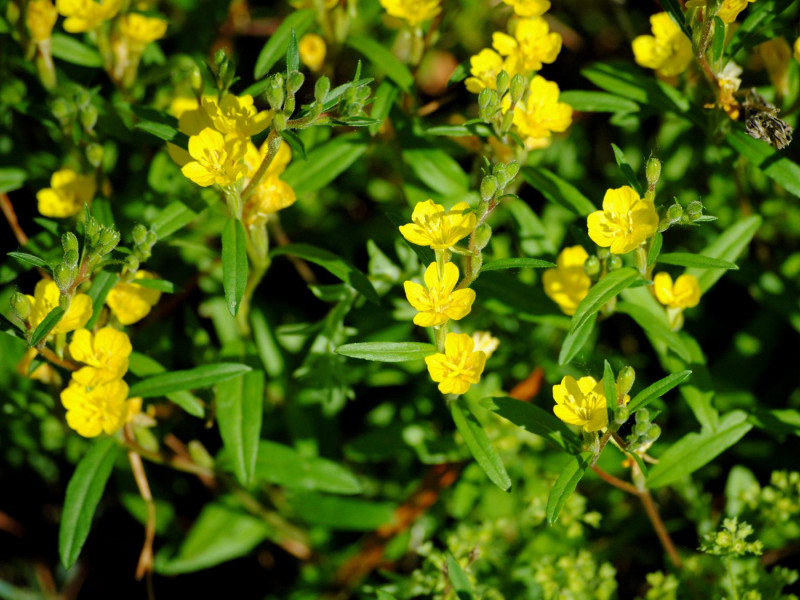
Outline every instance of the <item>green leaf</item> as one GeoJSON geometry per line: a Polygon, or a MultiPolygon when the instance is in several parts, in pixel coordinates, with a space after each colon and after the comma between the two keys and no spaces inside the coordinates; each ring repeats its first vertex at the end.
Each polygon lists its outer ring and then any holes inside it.
{"type": "Polygon", "coordinates": [[[712,60],[714,64],[719,62],[723,52],[725,44],[725,24],[719,16],[714,16],[714,30],[712,46],[712,60]]]}
{"type": "Polygon", "coordinates": [[[414,84],[414,78],[407,66],[399,61],[388,49],[371,37],[355,35],[349,35],[346,40],[346,44],[363,55],[376,67],[381,70],[405,92],[409,92],[414,84]]]}
{"type": "Polygon", "coordinates": [[[742,155],[774,181],[796,197],[800,197],[800,166],[788,158],[765,142],[752,138],[742,130],[736,129],[726,136],[726,143],[742,155]]]}
{"type": "Polygon", "coordinates": [[[525,402],[509,397],[490,397],[482,400],[481,405],[490,410],[524,430],[543,437],[555,446],[570,453],[577,453],[581,447],[581,440],[559,419],[553,414],[530,402],[525,402]]]}
{"type": "Polygon", "coordinates": [[[368,342],[347,344],[337,347],[335,352],[348,357],[381,362],[400,362],[418,360],[437,352],[436,348],[433,344],[412,342],[368,342]]]}
{"type": "Polygon", "coordinates": [[[564,207],[581,217],[585,217],[596,210],[594,204],[576,188],[568,182],[546,169],[533,167],[525,167],[521,170],[523,176],[529,184],[542,193],[547,199],[564,207]]]}
{"type": "Polygon", "coordinates": [[[95,440],[89,450],[79,462],[68,484],[59,529],[59,554],[63,566],[68,569],[75,563],[88,536],[94,514],[112,470],[119,446],[116,439],[108,437],[95,440]]]}
{"type": "Polygon", "coordinates": [[[276,378],[283,374],[285,363],[283,358],[281,349],[277,342],[269,324],[264,314],[258,307],[254,307],[250,314],[250,318],[253,334],[254,341],[260,358],[266,373],[269,377],[276,378]]]}
{"type": "Polygon", "coordinates": [[[480,124],[458,125],[438,125],[425,129],[425,134],[437,136],[456,137],[466,137],[471,136],[490,137],[492,133],[491,129],[484,124],[480,124]]]}
{"type": "Polygon", "coordinates": [[[161,292],[170,294],[175,293],[176,287],[174,283],[165,280],[146,277],[138,279],[136,279],[136,284],[148,288],[157,290],[161,292]]]}
{"type": "Polygon", "coordinates": [[[308,159],[306,152],[305,146],[301,138],[293,131],[286,129],[280,132],[280,134],[283,139],[291,148],[293,153],[303,159],[301,160],[307,161],[308,159]]]}
{"type": "Polygon", "coordinates": [[[155,561],[155,571],[161,574],[170,575],[199,571],[248,554],[260,543],[273,535],[272,528],[263,520],[217,503],[206,504],[176,556],[170,558],[166,551],[159,552],[155,561]]]}
{"type": "Polygon", "coordinates": [[[448,80],[447,87],[454,85],[466,79],[469,75],[470,69],[470,65],[469,61],[465,61],[459,64],[458,64],[448,80]]]}
{"type": "Polygon", "coordinates": [[[265,380],[264,371],[251,371],[231,379],[221,382],[217,385],[216,402],[216,414],[224,446],[233,463],[233,470],[238,481],[244,486],[248,486],[252,483],[256,469],[262,420],[265,380]]]}
{"type": "Polygon", "coordinates": [[[653,265],[657,262],[663,243],[663,237],[662,233],[658,232],[653,239],[648,254],[647,263],[648,268],[653,265]]]}
{"type": "Polygon", "coordinates": [[[603,384],[607,407],[609,411],[613,414],[617,401],[616,380],[611,366],[609,362],[605,359],[604,364],[603,384]]]}
{"type": "Polygon", "coordinates": [[[66,312],[58,306],[57,306],[50,311],[36,328],[33,333],[30,341],[29,346],[33,347],[38,345],[41,341],[45,339],[50,332],[58,323],[66,312]]]}
{"type": "Polygon", "coordinates": [[[474,599],[474,595],[470,581],[466,573],[451,553],[447,552],[446,556],[447,574],[449,580],[457,596],[458,600],[470,600],[474,599]]]}
{"type": "Polygon", "coordinates": [[[731,270],[738,270],[739,267],[734,263],[716,258],[690,253],[675,252],[677,253],[665,253],[660,255],[658,259],[659,264],[660,263],[688,267],[693,267],[699,269],[711,269],[711,268],[731,270]]]}
{"type": "Polygon", "coordinates": [[[228,310],[232,316],[236,316],[242,301],[247,283],[248,273],[248,262],[246,246],[246,234],[242,222],[232,217],[226,221],[222,236],[222,252],[223,286],[228,310]]]}
{"type": "Polygon", "coordinates": [[[631,414],[640,408],[646,407],[649,403],[658,398],[688,379],[692,372],[691,370],[685,370],[680,372],[671,374],[665,377],[641,391],[631,400],[628,407],[631,414]]]}
{"type": "Polygon", "coordinates": [[[457,428],[468,448],[479,465],[484,471],[492,482],[504,491],[509,491],[512,484],[501,460],[493,448],[489,439],[482,426],[466,406],[460,397],[450,403],[451,413],[457,428]]]}
{"type": "Polygon", "coordinates": [[[753,424],[747,420],[747,414],[742,411],[736,410],[727,414],[721,421],[717,429],[705,431],[698,433],[689,433],[669,447],[659,458],[659,462],[651,468],[647,480],[648,486],[652,488],[662,487],[690,474],[707,464],[738,441],[752,428],[753,424]]]}
{"type": "Polygon", "coordinates": [[[238,376],[252,369],[247,365],[235,363],[215,363],[186,370],[174,371],[152,376],[134,383],[130,389],[130,396],[139,396],[146,398],[164,396],[173,392],[207,387],[212,385],[238,376]]]}
{"type": "Polygon", "coordinates": [[[469,189],[469,179],[459,164],[450,154],[439,148],[429,147],[417,147],[402,150],[402,157],[417,177],[431,189],[446,196],[463,197],[469,189]]]}
{"type": "Polygon", "coordinates": [[[568,90],[561,93],[559,97],[559,101],[569,104],[575,111],[586,112],[629,113],[639,111],[640,108],[638,104],[630,100],[606,92],[575,90],[568,90]]]}
{"type": "Polygon", "coordinates": [[[327,250],[305,244],[289,244],[273,249],[270,253],[270,257],[285,255],[293,255],[314,263],[324,268],[342,281],[350,285],[375,304],[379,304],[380,299],[373,285],[365,275],[346,260],[327,250]]]}
{"type": "Polygon", "coordinates": [[[6,331],[11,330],[16,336],[24,339],[26,337],[23,329],[18,325],[10,320],[1,313],[0,314],[0,331],[6,331]]]}
{"type": "Polygon", "coordinates": [[[345,467],[325,458],[302,455],[289,446],[269,441],[261,440],[256,465],[256,478],[289,488],[310,491],[317,491],[348,495],[362,493],[362,487],[357,477],[345,467]]]}
{"type": "Polygon", "coordinates": [[[54,32],[51,38],[51,49],[53,57],[60,59],[73,64],[88,67],[103,67],[103,58],[97,50],[86,45],[80,42],[76,37],[54,32]]]}
{"type": "Polygon", "coordinates": [[[657,318],[645,308],[631,302],[624,301],[617,303],[616,312],[628,315],[646,332],[655,340],[663,343],[683,360],[689,363],[690,359],[690,355],[678,333],[671,330],[669,326],[664,319],[657,318]]]}
{"type": "Polygon", "coordinates": [[[12,251],[7,253],[7,256],[11,257],[24,264],[29,264],[35,267],[44,268],[50,271],[50,265],[44,260],[34,255],[28,253],[12,251]]]}
{"type": "Polygon", "coordinates": [[[183,202],[175,201],[165,207],[152,224],[153,229],[157,235],[160,241],[175,232],[181,229],[194,220],[198,213],[187,206],[183,202]]]}
{"type": "Polygon", "coordinates": [[[685,17],[678,0],[661,0],[661,5],[665,12],[667,12],[671,18],[687,38],[691,39],[692,35],[691,31],[685,22],[685,17]]]}
{"type": "Polygon", "coordinates": [[[784,0],[772,1],[766,0],[755,5],[748,11],[749,13],[736,30],[730,40],[728,54],[734,57],[742,48],[750,49],[755,45],[778,37],[772,33],[774,27],[784,25],[788,19],[781,16],[783,12],[794,6],[794,2],[790,0],[784,0]]]}
{"type": "Polygon", "coordinates": [[[260,79],[265,76],[280,58],[286,55],[292,34],[301,35],[305,33],[314,21],[315,17],[314,11],[310,9],[293,11],[285,18],[281,24],[270,37],[259,53],[254,70],[254,79],[260,79]]]}
{"type": "Polygon", "coordinates": [[[289,42],[286,53],[287,74],[295,71],[299,71],[300,65],[300,59],[297,38],[294,28],[291,32],[289,42]]]}
{"type": "Polygon", "coordinates": [[[623,290],[630,286],[641,277],[638,271],[631,267],[627,267],[610,272],[593,286],[585,298],[580,302],[572,319],[570,333],[574,332],[581,328],[590,317],[594,315],[608,302],[623,290]]]}
{"type": "Polygon", "coordinates": [[[656,111],[667,111],[681,114],[687,112],[691,105],[687,97],[676,89],[664,83],[653,78],[651,73],[646,73],[642,69],[623,62],[608,61],[599,63],[595,63],[581,70],[581,74],[599,87],[617,96],[627,98],[656,111]]]}
{"type": "Polygon", "coordinates": [[[619,147],[612,143],[611,145],[614,153],[617,164],[624,177],[628,183],[640,196],[644,194],[644,188],[630,165],[627,161],[623,152],[619,147]]]}
{"type": "Polygon", "coordinates": [[[347,169],[365,153],[367,146],[358,134],[349,134],[336,137],[308,152],[308,162],[298,161],[291,163],[281,178],[292,187],[298,196],[314,192],[326,186],[347,169]]]}
{"type": "Polygon", "coordinates": [[[187,135],[179,131],[176,126],[165,122],[160,122],[148,120],[140,120],[134,124],[134,128],[145,132],[157,138],[174,144],[184,149],[187,149],[189,139],[187,135]]]}
{"type": "Polygon", "coordinates": [[[336,530],[365,531],[372,531],[392,522],[394,518],[395,506],[387,502],[378,502],[355,498],[326,496],[311,492],[293,492],[289,498],[289,503],[295,513],[306,523],[336,530]]]}
{"type": "Polygon", "coordinates": [[[23,169],[12,167],[4,167],[0,169],[0,193],[8,193],[20,189],[23,185],[27,178],[27,172],[23,169]]]}
{"type": "MultiPolygon", "coordinates": [[[[139,377],[144,377],[164,373],[168,370],[154,359],[134,351],[131,355],[129,368],[130,372],[139,377]]],[[[189,414],[198,418],[204,418],[204,407],[200,399],[187,391],[183,390],[166,394],[167,398],[182,408],[189,414]]]]}
{"type": "Polygon", "coordinates": [[[597,316],[596,312],[581,325],[575,329],[569,331],[563,342],[559,355],[559,365],[564,365],[569,364],[586,343],[591,335],[597,316]]]}
{"type": "Polygon", "coordinates": [[[387,80],[383,80],[378,86],[375,92],[371,107],[370,116],[376,121],[367,127],[370,135],[375,136],[378,132],[381,125],[388,116],[399,92],[399,88],[387,80]]]}
{"type": "Polygon", "coordinates": [[[547,268],[556,267],[556,264],[549,261],[531,258],[511,258],[507,259],[501,259],[482,264],[481,272],[505,269],[540,268],[547,268]]]}
{"type": "MultiPolygon", "coordinates": [[[[718,259],[731,262],[737,259],[747,247],[762,223],[760,215],[751,215],[736,223],[724,232],[713,242],[702,251],[705,258],[718,259]]],[[[707,292],[725,272],[725,268],[712,269],[706,268],[690,268],[685,273],[696,276],[702,293],[707,292]]]]}
{"type": "Polygon", "coordinates": [[[554,525],[564,505],[574,491],[577,485],[584,475],[589,466],[593,458],[593,454],[589,452],[584,452],[578,455],[571,456],[560,472],[559,476],[549,494],[546,509],[546,516],[548,524],[554,525]]]}
{"type": "MultiPolygon", "coordinates": [[[[86,325],[86,329],[93,329],[99,318],[102,313],[103,306],[108,293],[112,289],[119,279],[118,274],[102,270],[95,273],[88,294],[92,301],[93,312],[90,318],[86,325]]],[[[147,280],[144,278],[136,281],[141,282],[147,280]]]]}

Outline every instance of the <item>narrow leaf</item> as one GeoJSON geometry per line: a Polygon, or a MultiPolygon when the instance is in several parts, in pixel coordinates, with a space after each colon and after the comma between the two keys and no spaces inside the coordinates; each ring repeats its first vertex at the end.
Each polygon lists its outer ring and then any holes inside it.
{"type": "MultiPolygon", "coordinates": [[[[117,274],[103,270],[94,274],[91,287],[88,292],[88,294],[92,301],[93,311],[91,316],[85,328],[93,329],[102,312],[103,306],[108,293],[112,289],[119,279],[117,274]]],[[[148,281],[147,277],[137,280],[137,282],[148,281]]]]}
{"type": "Polygon", "coordinates": [[[215,363],[187,370],[169,372],[149,377],[133,384],[130,390],[130,396],[140,396],[144,398],[163,396],[170,393],[179,391],[206,387],[238,376],[252,369],[247,365],[235,363],[215,363]]]}
{"type": "Polygon", "coordinates": [[[712,269],[710,268],[723,269],[738,270],[739,267],[734,263],[724,260],[716,258],[689,253],[675,252],[677,253],[667,253],[661,254],[658,258],[659,263],[702,269],[712,269]]]}
{"type": "Polygon", "coordinates": [[[286,53],[287,74],[299,70],[300,65],[300,61],[297,37],[295,30],[292,28],[290,35],[289,41],[286,53]]]}
{"type": "Polygon", "coordinates": [[[300,519],[311,525],[316,525],[336,530],[365,531],[372,531],[390,523],[394,520],[396,507],[393,503],[338,496],[327,496],[311,492],[293,492],[289,497],[289,504],[300,519]]]}
{"type": "Polygon", "coordinates": [[[262,49],[258,56],[254,70],[254,79],[260,79],[265,76],[280,58],[286,55],[292,33],[302,36],[315,20],[314,10],[306,9],[295,11],[289,14],[270,37],[262,49]]]}
{"type": "Polygon", "coordinates": [[[549,200],[566,208],[579,216],[584,217],[596,210],[595,205],[582,193],[570,183],[546,169],[533,167],[523,167],[522,174],[527,182],[540,192],[549,200]]]}
{"type": "Polygon", "coordinates": [[[436,348],[433,344],[412,342],[368,342],[347,344],[337,347],[335,352],[348,357],[381,362],[401,362],[421,359],[437,352],[436,348]]]}
{"type": "Polygon", "coordinates": [[[559,96],[559,101],[569,104],[576,111],[585,112],[630,113],[640,111],[639,105],[632,101],[606,92],[575,90],[568,90],[563,92],[559,96]]]}
{"type": "Polygon", "coordinates": [[[51,38],[51,49],[53,57],[57,58],[70,63],[86,67],[103,67],[103,60],[99,52],[95,49],[83,43],[75,36],[71,36],[55,32],[51,38]]]}
{"type": "Polygon", "coordinates": [[[570,363],[586,343],[591,335],[593,329],[597,318],[597,313],[595,313],[581,325],[574,330],[570,330],[564,340],[559,355],[559,365],[565,365],[570,363]]]}
{"type": "Polygon", "coordinates": [[[263,371],[258,370],[248,372],[218,384],[216,398],[216,414],[223,443],[233,463],[233,470],[239,482],[245,486],[251,485],[255,473],[259,447],[259,441],[262,423],[265,380],[263,371]]]}
{"type": "Polygon", "coordinates": [[[684,13],[678,0],[661,0],[661,5],[687,38],[691,39],[692,35],[691,31],[685,22],[684,13]]]}
{"type": "Polygon", "coordinates": [[[509,491],[511,487],[511,481],[500,458],[492,447],[489,439],[481,425],[468,409],[461,398],[459,398],[450,403],[451,413],[457,428],[473,456],[492,482],[504,491],[509,491]]]}
{"type": "Polygon", "coordinates": [[[556,521],[564,505],[574,491],[577,485],[584,475],[591,462],[593,455],[589,452],[584,452],[578,455],[571,456],[561,471],[548,497],[546,508],[546,516],[548,524],[553,525],[556,521]]]}
{"type": "Polygon", "coordinates": [[[645,308],[631,302],[624,301],[617,303],[616,312],[628,315],[647,333],[655,340],[663,343],[683,360],[688,363],[690,360],[690,353],[686,348],[680,336],[677,332],[671,330],[665,319],[658,318],[652,314],[645,308]]]}
{"type": "Polygon", "coordinates": [[[305,456],[288,446],[270,441],[262,440],[259,445],[259,449],[256,466],[256,477],[261,480],[289,488],[308,491],[316,491],[347,495],[362,493],[362,487],[357,477],[347,468],[333,461],[321,457],[305,456]]]}
{"type": "Polygon", "coordinates": [[[368,146],[358,134],[339,136],[307,152],[308,162],[294,161],[283,174],[282,179],[293,188],[297,196],[302,196],[316,191],[325,187],[346,170],[362,156],[368,146]]]}
{"type": "Polygon", "coordinates": [[[725,34],[725,24],[719,16],[714,16],[714,33],[712,45],[712,61],[717,64],[722,56],[724,48],[726,35],[725,34]]]}
{"type": "Polygon", "coordinates": [[[160,241],[175,232],[181,229],[194,220],[198,213],[187,206],[183,202],[177,201],[166,206],[152,224],[152,228],[156,233],[160,241]]]}
{"type": "Polygon", "coordinates": [[[21,188],[24,184],[27,178],[27,172],[23,169],[12,167],[4,167],[0,169],[0,193],[6,193],[14,191],[21,188]]]}
{"type": "Polygon", "coordinates": [[[58,306],[55,306],[45,317],[33,332],[29,345],[32,347],[38,345],[41,341],[45,339],[50,332],[58,323],[66,312],[58,306]]]}
{"type": "Polygon", "coordinates": [[[616,381],[612,368],[609,362],[605,359],[604,364],[603,384],[607,407],[609,411],[613,414],[617,402],[616,381]]]}
{"type": "Polygon", "coordinates": [[[556,267],[556,264],[549,261],[531,258],[510,258],[492,261],[484,264],[481,268],[481,272],[491,271],[495,270],[506,269],[537,268],[547,268],[556,267]]]}
{"type": "Polygon", "coordinates": [[[691,370],[685,370],[680,372],[671,374],[642,390],[631,400],[628,406],[631,413],[635,412],[638,408],[643,408],[655,399],[659,398],[669,391],[688,379],[692,372],[691,370]]]}
{"type": "Polygon", "coordinates": [[[396,99],[399,93],[398,87],[389,81],[385,80],[378,85],[371,107],[370,116],[376,121],[368,127],[369,134],[373,136],[377,134],[383,121],[387,118],[396,99]]]}
{"type": "Polygon", "coordinates": [[[619,168],[629,185],[640,195],[644,195],[644,188],[630,165],[627,161],[623,152],[619,147],[612,143],[611,145],[619,168]]]}
{"type": "Polygon", "coordinates": [[[44,260],[34,255],[28,253],[12,251],[6,254],[24,264],[29,264],[35,267],[44,268],[50,270],[50,265],[44,260]]]}
{"type": "Polygon", "coordinates": [[[589,318],[594,315],[609,301],[640,278],[639,272],[630,266],[610,272],[591,288],[586,297],[580,302],[572,319],[570,333],[582,327],[589,318]]]}
{"type": "Polygon", "coordinates": [[[555,446],[570,453],[577,453],[581,447],[581,440],[559,419],[553,414],[530,402],[525,402],[509,397],[490,397],[482,400],[481,405],[514,424],[522,429],[543,437],[555,446]]]}
{"type": "Polygon", "coordinates": [[[470,600],[474,599],[474,595],[472,587],[467,574],[451,553],[447,552],[446,556],[447,574],[458,599],[459,600],[470,600]]]}
{"type": "Polygon", "coordinates": [[[663,243],[663,237],[662,233],[658,232],[653,239],[648,253],[647,266],[649,267],[653,265],[657,262],[663,243]]]}
{"type": "Polygon", "coordinates": [[[246,234],[242,222],[238,219],[232,217],[226,222],[222,236],[222,251],[223,285],[228,310],[232,316],[236,316],[240,307],[247,283],[248,271],[248,263],[246,247],[246,234]]]}
{"type": "Polygon", "coordinates": [[[385,73],[386,77],[392,80],[405,92],[409,92],[414,84],[414,77],[406,65],[401,62],[387,49],[381,44],[369,36],[349,35],[346,40],[346,44],[360,53],[366,58],[377,68],[385,73]]]}
{"type": "Polygon", "coordinates": [[[176,292],[176,287],[174,283],[161,279],[145,277],[136,280],[136,284],[148,288],[171,294],[176,292]]]}
{"type": "Polygon", "coordinates": [[[726,136],[726,142],[730,146],[790,193],[796,197],[800,197],[800,166],[775,149],[765,142],[753,138],[743,131],[738,129],[733,131],[726,136]]]}

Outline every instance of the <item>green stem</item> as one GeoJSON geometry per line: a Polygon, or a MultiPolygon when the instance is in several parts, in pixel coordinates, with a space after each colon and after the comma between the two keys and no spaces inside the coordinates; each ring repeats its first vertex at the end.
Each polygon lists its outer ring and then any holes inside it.
{"type": "Polygon", "coordinates": [[[730,556],[726,556],[725,559],[726,568],[729,576],[732,596],[732,600],[739,600],[739,596],[737,588],[735,583],[735,579],[732,567],[732,561],[730,556]]]}
{"type": "Polygon", "coordinates": [[[250,181],[241,194],[241,199],[242,203],[246,202],[249,197],[254,193],[267,171],[270,165],[276,156],[282,142],[280,134],[273,128],[266,139],[268,150],[264,159],[255,174],[250,181]]]}

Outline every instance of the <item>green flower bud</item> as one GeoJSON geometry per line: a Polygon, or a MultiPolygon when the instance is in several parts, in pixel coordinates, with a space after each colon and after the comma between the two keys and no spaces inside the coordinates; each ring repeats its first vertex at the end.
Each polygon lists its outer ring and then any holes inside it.
{"type": "Polygon", "coordinates": [[[655,424],[651,424],[644,436],[644,442],[654,442],[660,437],[661,433],[661,429],[659,425],[655,424]]]}
{"type": "Polygon", "coordinates": [[[607,248],[598,248],[596,255],[602,261],[608,258],[610,254],[609,249],[607,248]]]}
{"type": "Polygon", "coordinates": [[[491,238],[492,234],[492,230],[490,225],[486,223],[483,223],[475,229],[475,235],[474,239],[476,247],[480,250],[483,250],[488,244],[491,238]]]}
{"type": "Polygon", "coordinates": [[[494,176],[490,175],[483,178],[481,182],[480,189],[481,197],[484,202],[488,202],[494,197],[498,187],[498,180],[494,176]]]}
{"type": "Polygon", "coordinates": [[[611,255],[606,259],[606,264],[608,271],[613,271],[622,268],[623,264],[621,257],[617,255],[611,255]]]}
{"type": "Polygon", "coordinates": [[[98,112],[97,108],[92,105],[88,105],[80,114],[81,123],[85,131],[90,132],[92,131],[97,121],[98,117],[98,112]]]}
{"type": "Polygon", "coordinates": [[[145,226],[141,224],[134,225],[132,232],[132,236],[135,244],[140,245],[144,244],[146,242],[147,234],[147,230],[145,226]]]}
{"type": "Polygon", "coordinates": [[[61,238],[62,248],[65,253],[71,251],[78,251],[79,247],[77,238],[74,233],[70,232],[65,232],[61,238]]]}
{"type": "Polygon", "coordinates": [[[627,366],[619,371],[616,383],[616,388],[618,397],[623,397],[630,392],[635,380],[635,371],[631,366],[627,366]]]}
{"type": "Polygon", "coordinates": [[[633,433],[638,437],[643,437],[646,435],[650,425],[649,423],[643,423],[637,422],[633,428],[633,433]]]}
{"type": "Polygon", "coordinates": [[[132,255],[125,256],[125,262],[126,268],[130,271],[134,272],[138,270],[140,265],[140,260],[136,256],[132,255]]]}
{"type": "Polygon", "coordinates": [[[525,92],[525,80],[520,74],[516,74],[511,80],[510,87],[511,102],[514,104],[518,103],[522,98],[525,92]]]}
{"type": "Polygon", "coordinates": [[[273,126],[277,132],[283,131],[286,127],[287,120],[285,115],[279,112],[274,115],[273,120],[273,126]]]}
{"type": "Polygon", "coordinates": [[[53,271],[54,280],[60,291],[65,292],[74,281],[74,269],[69,267],[66,263],[61,263],[57,265],[53,271]]]}
{"type": "Polygon", "coordinates": [[[25,295],[19,292],[15,292],[10,299],[10,304],[15,316],[21,321],[26,321],[30,314],[31,310],[31,303],[25,295]]]}
{"type": "Polygon", "coordinates": [[[683,214],[683,209],[680,204],[676,203],[668,207],[666,214],[667,219],[671,222],[679,221],[683,214]]]}
{"type": "Polygon", "coordinates": [[[268,80],[267,87],[265,94],[268,102],[273,110],[280,110],[283,106],[285,97],[284,88],[284,80],[282,74],[277,73],[268,80]]]}
{"type": "Polygon", "coordinates": [[[488,88],[484,88],[479,94],[478,99],[478,104],[481,109],[488,109],[493,103],[497,101],[497,94],[495,91],[488,88]]]}
{"type": "Polygon", "coordinates": [[[288,75],[286,84],[287,90],[290,94],[294,94],[298,92],[303,85],[305,78],[303,73],[298,71],[294,71],[288,75]]]}
{"type": "Polygon", "coordinates": [[[79,110],[84,110],[90,105],[91,101],[91,95],[88,91],[84,89],[80,89],[75,95],[75,103],[79,110]]]}
{"type": "Polygon", "coordinates": [[[218,68],[229,61],[225,50],[221,48],[215,52],[214,59],[215,64],[218,68]]]}
{"type": "Polygon", "coordinates": [[[111,252],[118,244],[120,240],[120,236],[119,232],[111,228],[103,228],[99,236],[99,244],[101,247],[101,252],[104,254],[111,252]]]}
{"type": "Polygon", "coordinates": [[[198,97],[202,96],[204,89],[204,83],[202,73],[198,66],[194,64],[191,70],[190,77],[190,83],[193,93],[198,97]]]}
{"type": "Polygon", "coordinates": [[[86,147],[85,154],[87,160],[94,168],[98,168],[101,166],[104,156],[104,148],[100,145],[96,143],[91,143],[86,147]]]}
{"type": "Polygon", "coordinates": [[[520,168],[520,164],[515,161],[511,161],[506,165],[506,169],[507,179],[506,185],[512,181],[516,177],[519,172],[520,168]]]}
{"type": "Polygon", "coordinates": [[[510,83],[510,79],[509,75],[505,70],[501,70],[497,75],[496,80],[496,85],[497,93],[502,97],[508,89],[510,83]]]}
{"type": "Polygon", "coordinates": [[[635,416],[636,423],[640,423],[649,424],[650,420],[649,410],[643,408],[636,411],[635,416]]]}
{"type": "Polygon", "coordinates": [[[59,298],[59,306],[64,312],[68,311],[71,303],[71,296],[65,293],[62,293],[59,298]]]}
{"type": "Polygon", "coordinates": [[[72,108],[68,102],[63,98],[55,98],[51,104],[51,110],[53,114],[62,124],[66,122],[70,119],[72,112],[72,108]]]}
{"type": "Polygon", "coordinates": [[[600,260],[595,256],[589,256],[584,263],[584,270],[587,276],[591,278],[596,278],[600,274],[602,266],[600,260]]]}
{"type": "Polygon", "coordinates": [[[690,220],[693,221],[702,216],[703,212],[703,204],[699,201],[693,201],[687,206],[686,213],[690,220]]]}
{"type": "Polygon", "coordinates": [[[152,247],[158,241],[158,237],[155,231],[151,230],[148,230],[145,242],[147,246],[152,247]]]}
{"type": "Polygon", "coordinates": [[[316,102],[323,103],[330,90],[330,79],[326,76],[322,76],[316,81],[315,86],[314,95],[316,102]]]}
{"type": "MultiPolygon", "coordinates": [[[[290,95],[286,97],[284,102],[283,111],[287,118],[291,117],[295,110],[296,102],[294,95],[290,95]]],[[[355,112],[359,112],[361,107],[359,105],[355,112]]]]}
{"type": "Polygon", "coordinates": [[[90,218],[85,226],[85,232],[91,246],[97,246],[100,230],[100,226],[96,219],[90,218]]]}
{"type": "Polygon", "coordinates": [[[661,172],[661,161],[655,158],[651,158],[647,161],[645,170],[647,182],[649,187],[654,187],[659,179],[661,172]]]}
{"type": "Polygon", "coordinates": [[[628,419],[630,415],[629,410],[627,406],[621,405],[615,406],[614,416],[614,420],[616,424],[621,425],[625,423],[628,419]]]}
{"type": "Polygon", "coordinates": [[[64,253],[64,263],[71,269],[76,268],[78,263],[79,257],[77,250],[69,250],[64,253]]]}

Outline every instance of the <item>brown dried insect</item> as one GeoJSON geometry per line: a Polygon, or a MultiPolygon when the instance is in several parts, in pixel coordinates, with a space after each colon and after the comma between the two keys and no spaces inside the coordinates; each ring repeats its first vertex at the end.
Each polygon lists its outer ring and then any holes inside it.
{"type": "Polygon", "coordinates": [[[752,137],[766,142],[780,150],[787,146],[792,140],[793,128],[777,116],[781,110],[765,100],[754,88],[747,92],[745,99],[741,104],[744,110],[746,133],[752,137]]]}

